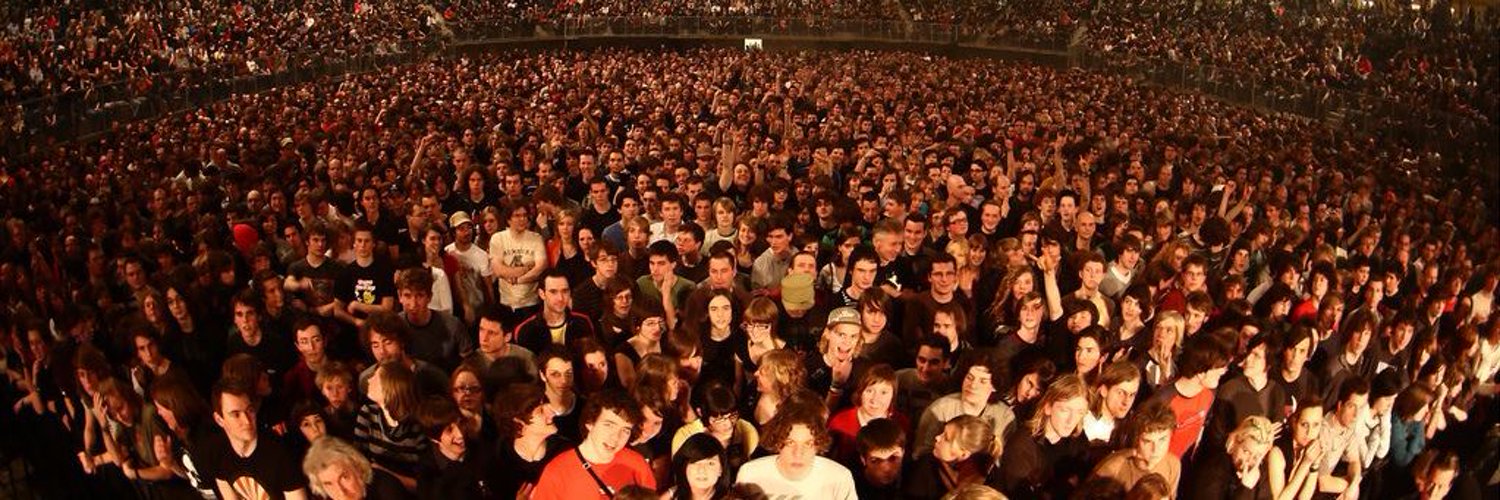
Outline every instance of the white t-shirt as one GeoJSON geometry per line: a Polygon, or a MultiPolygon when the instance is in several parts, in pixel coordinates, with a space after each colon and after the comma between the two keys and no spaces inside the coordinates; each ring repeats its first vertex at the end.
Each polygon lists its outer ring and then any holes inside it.
{"type": "Polygon", "coordinates": [[[432,297],[429,308],[436,311],[451,313],[453,312],[454,306],[452,299],[452,285],[447,274],[441,267],[434,266],[429,268],[434,279],[434,283],[432,289],[432,297]]]}
{"type": "MultiPolygon", "coordinates": [[[[540,235],[533,231],[528,231],[516,236],[511,230],[507,229],[491,236],[488,253],[493,257],[498,256],[504,265],[530,267],[546,259],[546,251],[544,242],[540,235]]],[[[505,280],[498,280],[498,291],[501,304],[513,308],[529,307],[540,302],[536,282],[511,284],[505,280]]]]}
{"type": "Polygon", "coordinates": [[[786,478],[777,470],[775,455],[750,461],[741,467],[736,482],[754,484],[761,488],[770,500],[853,500],[857,498],[854,480],[851,471],[833,460],[820,456],[815,457],[809,473],[799,481],[793,481],[786,478]]]}
{"type": "Polygon", "coordinates": [[[493,275],[492,270],[489,265],[489,257],[487,252],[477,244],[470,245],[467,250],[458,250],[456,244],[450,243],[445,248],[445,252],[456,259],[461,268],[469,270],[469,273],[453,277],[451,285],[463,291],[466,311],[471,310],[477,311],[485,299],[484,283],[483,278],[487,278],[493,275]]]}

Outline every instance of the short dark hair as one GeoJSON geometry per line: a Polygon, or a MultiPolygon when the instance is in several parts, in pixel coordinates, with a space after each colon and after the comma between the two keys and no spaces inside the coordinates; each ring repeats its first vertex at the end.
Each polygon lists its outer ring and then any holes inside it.
{"type": "Polygon", "coordinates": [[[1217,342],[1207,336],[1194,336],[1186,345],[1179,359],[1179,377],[1190,378],[1214,369],[1227,366],[1228,362],[1228,356],[1217,342]]]}
{"type": "Polygon", "coordinates": [[[678,262],[680,259],[680,255],[674,243],[665,240],[661,240],[651,244],[648,248],[648,257],[653,256],[660,256],[665,258],[670,262],[678,262]]]}
{"type": "Polygon", "coordinates": [[[370,334],[377,332],[382,336],[397,342],[405,351],[410,345],[410,341],[412,336],[410,328],[407,323],[394,313],[388,312],[378,312],[371,315],[366,321],[364,326],[365,332],[365,341],[368,342],[370,334]]]}
{"type": "Polygon", "coordinates": [[[1370,383],[1363,377],[1357,375],[1346,378],[1339,386],[1336,403],[1338,406],[1346,403],[1356,396],[1369,394],[1371,389],[1370,383]]]}
{"type": "MultiPolygon", "coordinates": [[[[580,418],[581,431],[586,431],[586,426],[595,424],[604,411],[610,411],[622,417],[633,426],[631,440],[635,439],[641,431],[640,426],[644,419],[640,404],[624,391],[602,391],[589,398],[580,418]]],[[[587,432],[581,432],[585,437],[587,432]]]]}
{"type": "Polygon", "coordinates": [[[225,395],[231,395],[244,398],[250,400],[252,409],[259,404],[257,403],[254,390],[237,380],[222,380],[222,379],[213,385],[211,396],[212,412],[222,416],[222,400],[225,395]]]}
{"type": "Polygon", "coordinates": [[[901,425],[890,419],[884,418],[877,418],[867,423],[859,431],[856,437],[856,445],[859,455],[862,457],[872,451],[899,447],[905,449],[907,438],[906,434],[901,425]]]}
{"type": "Polygon", "coordinates": [[[946,337],[933,333],[928,333],[920,338],[918,344],[918,351],[922,347],[931,347],[939,350],[945,360],[950,358],[953,352],[952,347],[946,337]]]}
{"type": "Polygon", "coordinates": [[[692,236],[694,240],[701,244],[706,239],[706,232],[703,227],[693,222],[684,222],[679,228],[679,235],[684,233],[692,236]]]}
{"type": "Polygon", "coordinates": [[[461,413],[456,403],[451,397],[439,396],[429,396],[418,406],[416,414],[417,420],[427,438],[433,440],[438,440],[449,426],[459,421],[461,413]]]}

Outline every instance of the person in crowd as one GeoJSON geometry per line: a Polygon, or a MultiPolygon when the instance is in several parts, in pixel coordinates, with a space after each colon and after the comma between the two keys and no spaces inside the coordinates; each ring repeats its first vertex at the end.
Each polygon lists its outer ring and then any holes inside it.
{"type": "Polygon", "coordinates": [[[542,297],[542,307],[534,314],[522,321],[515,329],[513,336],[517,345],[533,352],[540,352],[554,346],[569,346],[581,339],[595,337],[594,322],[589,318],[572,310],[572,299],[568,278],[559,270],[550,270],[541,275],[539,291],[542,297]]]}
{"type": "Polygon", "coordinates": [[[415,498],[399,481],[388,472],[376,467],[353,446],[335,437],[323,437],[314,442],[301,462],[303,472],[313,493],[324,498],[346,500],[401,500],[415,498]]]}
{"type": "Polygon", "coordinates": [[[1176,420],[1170,409],[1160,404],[1149,404],[1137,410],[1129,425],[1132,447],[1111,453],[1095,466],[1093,475],[1119,482],[1127,490],[1132,489],[1146,476],[1157,475],[1164,479],[1170,492],[1177,492],[1177,485],[1182,475],[1181,461],[1168,453],[1168,445],[1176,425],[1176,420]]]}
{"type": "Polygon", "coordinates": [[[493,488],[498,484],[499,469],[494,462],[495,455],[483,440],[477,439],[477,434],[467,429],[459,403],[443,396],[431,396],[424,400],[417,410],[417,421],[429,443],[418,468],[416,492],[420,498],[442,498],[475,499],[494,498],[493,488]]]}
{"type": "Polygon", "coordinates": [[[738,404],[731,389],[721,381],[710,381],[694,389],[693,412],[698,418],[679,427],[672,438],[672,452],[674,456],[687,438],[700,433],[711,435],[719,440],[724,451],[722,464],[726,472],[732,475],[755,453],[759,443],[759,432],[755,425],[740,417],[738,404]]]}
{"type": "Polygon", "coordinates": [[[611,498],[623,487],[632,485],[655,489],[656,482],[650,467],[642,457],[627,446],[636,436],[643,421],[639,406],[626,395],[615,393],[604,393],[589,401],[580,420],[584,428],[584,437],[577,447],[550,460],[532,491],[531,498],[540,500],[590,498],[611,498]]]}
{"type": "Polygon", "coordinates": [[[214,420],[223,431],[222,436],[216,433],[199,445],[202,460],[200,473],[213,479],[216,490],[220,498],[244,499],[262,497],[293,500],[307,498],[307,479],[297,472],[295,457],[279,442],[257,426],[254,393],[252,389],[221,381],[215,388],[211,398],[214,420]]]}
{"type": "Polygon", "coordinates": [[[717,499],[728,493],[731,477],[723,462],[725,450],[720,441],[707,434],[696,434],[685,440],[673,454],[672,467],[673,488],[667,493],[667,497],[676,500],[717,499]]]}
{"type": "Polygon", "coordinates": [[[997,377],[1006,373],[998,357],[993,353],[981,350],[973,352],[963,360],[955,374],[961,377],[959,391],[943,396],[929,405],[918,421],[914,437],[913,454],[918,457],[930,452],[932,444],[946,422],[961,414],[977,416],[989,421],[997,451],[1004,448],[1005,437],[1015,425],[1016,416],[1009,405],[1001,401],[1000,386],[996,385],[997,377]]]}
{"type": "Polygon", "coordinates": [[[902,494],[902,480],[907,434],[899,424],[888,419],[876,419],[863,426],[855,440],[859,459],[854,470],[858,497],[867,499],[900,498],[902,494]]]}
{"type": "Polygon", "coordinates": [[[1087,443],[1081,433],[1083,415],[1087,413],[1088,387],[1076,375],[1064,375],[1048,386],[1038,403],[1037,410],[1029,422],[1016,426],[1006,439],[1000,460],[1001,466],[994,469],[988,482],[1009,496],[1036,498],[1066,498],[1088,472],[1087,443]]]}
{"type": "Polygon", "coordinates": [[[427,452],[428,440],[424,437],[416,416],[422,397],[415,374],[408,368],[398,362],[387,361],[376,365],[365,393],[368,402],[359,410],[354,429],[355,442],[368,454],[375,465],[396,477],[409,490],[415,490],[417,468],[423,453],[427,452]]]}
{"type": "Polygon", "coordinates": [[[779,496],[849,500],[855,498],[856,493],[853,475],[848,469],[833,460],[819,455],[832,444],[824,422],[825,418],[817,402],[806,406],[792,407],[776,414],[765,426],[763,446],[776,454],[751,461],[742,466],[735,482],[758,485],[768,496],[779,496]]]}
{"type": "Polygon", "coordinates": [[[1182,490],[1182,497],[1194,500],[1271,498],[1271,489],[1263,463],[1268,450],[1272,448],[1273,426],[1265,417],[1249,416],[1244,419],[1230,435],[1220,451],[1217,444],[1206,453],[1189,478],[1188,487],[1182,490]]]}
{"type": "Polygon", "coordinates": [[[396,285],[398,300],[401,307],[400,318],[405,321],[411,334],[411,343],[407,349],[414,358],[423,360],[445,370],[455,368],[461,359],[475,350],[473,340],[463,332],[462,322],[450,312],[433,309],[434,285],[432,273],[420,268],[406,268],[396,274],[396,285]]]}
{"type": "Polygon", "coordinates": [[[994,432],[987,420],[974,416],[965,414],[954,417],[945,423],[942,432],[936,437],[930,453],[916,459],[901,476],[903,497],[916,499],[927,498],[943,498],[948,492],[968,484],[982,484],[994,464],[994,432]]]}

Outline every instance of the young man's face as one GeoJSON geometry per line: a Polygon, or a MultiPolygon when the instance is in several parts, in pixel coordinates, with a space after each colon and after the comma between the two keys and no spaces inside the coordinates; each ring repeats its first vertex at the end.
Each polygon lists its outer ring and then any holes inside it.
{"type": "Polygon", "coordinates": [[[675,225],[680,223],[682,219],[682,208],[680,203],[675,201],[669,201],[661,204],[661,215],[664,221],[669,225],[675,225]]]}
{"type": "Polygon", "coordinates": [[[231,440],[241,442],[254,442],[257,436],[255,408],[248,396],[244,396],[226,393],[220,396],[219,407],[214,415],[214,419],[226,433],[231,440]]]}
{"type": "Polygon", "coordinates": [[[1148,464],[1148,468],[1156,466],[1167,455],[1172,432],[1168,430],[1161,430],[1153,432],[1145,433],[1137,438],[1135,450],[1137,457],[1143,460],[1148,464]]]}
{"type": "Polygon", "coordinates": [[[905,451],[900,447],[882,448],[869,451],[861,456],[864,476],[869,483],[875,486],[886,486],[893,485],[900,477],[901,469],[905,451]]]}
{"type": "Polygon", "coordinates": [[[561,277],[548,277],[543,281],[542,298],[548,310],[554,313],[561,313],[566,312],[571,305],[571,298],[569,285],[566,279],[561,277]]]}
{"type": "Polygon", "coordinates": [[[767,242],[771,250],[775,253],[781,253],[786,251],[790,245],[790,237],[784,229],[776,228],[767,232],[767,242]]]}
{"type": "Polygon", "coordinates": [[[357,258],[366,259],[373,257],[375,239],[372,232],[368,231],[357,231],[354,233],[353,248],[357,258]]]}
{"type": "Polygon", "coordinates": [[[805,425],[797,424],[792,426],[776,457],[777,469],[790,479],[799,480],[805,477],[809,473],[818,452],[815,434],[805,425]]]}
{"type": "Polygon", "coordinates": [[[297,349],[302,356],[309,359],[320,359],[324,351],[324,338],[318,326],[311,325],[304,329],[297,331],[295,341],[297,349]]]}
{"type": "Polygon", "coordinates": [[[929,346],[923,346],[918,349],[916,360],[916,367],[919,380],[925,383],[929,383],[940,379],[947,368],[947,363],[945,358],[941,349],[929,346]]]}
{"type": "Polygon", "coordinates": [[[586,425],[587,435],[586,439],[598,449],[612,456],[629,445],[635,425],[631,424],[628,419],[612,410],[604,409],[594,422],[586,425]]]}
{"type": "Polygon", "coordinates": [[[675,263],[665,256],[659,255],[651,255],[648,260],[649,271],[653,279],[659,281],[664,279],[675,271],[675,263]]]}
{"type": "Polygon", "coordinates": [[[407,288],[401,288],[398,292],[398,299],[404,311],[410,314],[418,314],[425,313],[431,303],[432,295],[430,291],[426,291],[407,288]]]}
{"type": "Polygon", "coordinates": [[[381,363],[399,359],[403,354],[403,349],[399,342],[392,338],[375,330],[371,330],[369,336],[369,344],[372,355],[378,363],[381,363]]]}
{"type": "Polygon", "coordinates": [[[606,280],[614,278],[618,270],[618,257],[610,254],[600,253],[598,257],[594,260],[594,266],[597,274],[606,280]]]}
{"type": "Polygon", "coordinates": [[[498,353],[504,348],[508,341],[507,337],[500,322],[482,318],[479,321],[478,332],[479,347],[481,351],[490,354],[498,353]]]}

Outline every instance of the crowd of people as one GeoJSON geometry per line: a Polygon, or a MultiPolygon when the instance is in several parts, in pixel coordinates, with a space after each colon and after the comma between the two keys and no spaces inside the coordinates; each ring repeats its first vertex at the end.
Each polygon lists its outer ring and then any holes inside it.
{"type": "Polygon", "coordinates": [[[366,53],[429,37],[435,16],[423,3],[391,0],[300,0],[277,2],[247,2],[211,0],[155,0],[47,2],[33,1],[5,2],[0,37],[0,102],[11,103],[39,97],[87,91],[105,84],[125,84],[138,93],[152,92],[152,85],[163,85],[155,76],[186,70],[204,70],[191,75],[196,79],[276,72],[290,54],[311,51],[366,53]]]}
{"type": "Polygon", "coordinates": [[[1287,5],[1248,2],[1220,3],[1191,0],[1100,2],[1089,23],[1088,48],[1139,63],[1164,62],[1210,66],[1249,78],[1301,83],[1317,88],[1357,91],[1399,102],[1416,109],[1428,109],[1494,124],[1500,123],[1500,31],[1493,10],[1453,16],[1444,1],[1429,9],[1348,7],[1319,1],[1287,5]]]}
{"type": "Polygon", "coordinates": [[[1493,314],[1500,265],[1492,189],[1458,174],[1477,158],[1335,133],[1320,125],[1136,84],[1124,77],[990,60],[865,51],[781,53],[604,49],[595,51],[521,51],[439,60],[234,98],[24,159],[0,159],[0,362],[3,366],[0,448],[34,464],[31,485],[44,498],[694,498],[1477,498],[1496,487],[1500,314],[1493,314]]]}

